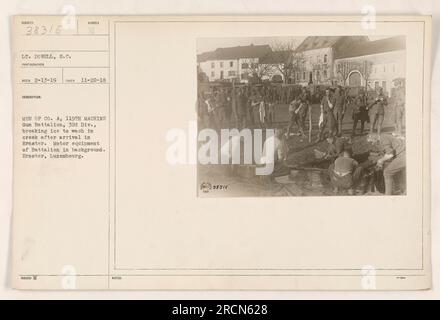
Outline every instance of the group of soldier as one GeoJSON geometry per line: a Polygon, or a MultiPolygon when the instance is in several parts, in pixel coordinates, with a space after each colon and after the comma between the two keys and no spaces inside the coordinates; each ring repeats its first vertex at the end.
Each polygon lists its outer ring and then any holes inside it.
{"type": "Polygon", "coordinates": [[[207,97],[203,92],[199,93],[197,104],[197,111],[199,123],[202,127],[216,129],[236,127],[238,129],[259,127],[264,128],[274,127],[275,117],[275,106],[282,104],[287,104],[295,98],[301,91],[299,87],[251,86],[239,86],[230,88],[221,87],[212,90],[207,97]]]}
{"type": "MultiPolygon", "coordinates": [[[[365,91],[361,89],[358,95],[354,97],[346,95],[341,87],[337,87],[333,94],[330,93],[330,89],[327,89],[321,101],[321,113],[318,137],[318,141],[322,140],[325,131],[328,126],[328,135],[333,136],[340,136],[342,133],[342,127],[343,121],[348,105],[352,105],[352,116],[353,124],[351,136],[355,135],[358,123],[360,123],[360,134],[362,135],[366,121],[370,121],[370,135],[374,134],[374,128],[377,127],[377,136],[381,135],[385,112],[385,108],[388,104],[387,96],[383,93],[383,89],[379,88],[373,101],[369,101],[365,91]]],[[[398,120],[403,121],[403,117],[398,120]]]]}
{"type": "MultiPolygon", "coordinates": [[[[369,122],[369,134],[367,139],[374,148],[379,149],[375,161],[377,171],[383,172],[385,194],[392,194],[394,176],[405,169],[405,148],[403,130],[405,95],[403,81],[396,81],[390,100],[380,87],[374,93],[366,91],[360,87],[357,94],[349,94],[348,89],[341,86],[334,88],[326,88],[325,92],[320,100],[320,110],[318,124],[318,133],[315,143],[327,139],[331,149],[335,144],[339,144],[338,150],[331,155],[327,152],[325,157],[331,157],[332,163],[329,169],[329,174],[335,189],[344,188],[351,192],[359,181],[362,174],[361,168],[351,155],[352,145],[348,148],[342,147],[340,142],[344,140],[343,133],[343,120],[350,109],[353,122],[349,143],[356,134],[358,124],[360,124],[360,135],[364,132],[365,122],[369,122]],[[382,128],[386,112],[392,113],[395,129],[392,135],[383,133],[382,128]]],[[[286,119],[282,119],[280,115],[276,116],[278,107],[288,101],[289,111],[287,128],[281,130],[286,141],[293,135],[306,137],[307,118],[309,133],[309,143],[311,138],[312,117],[311,108],[311,94],[306,87],[297,87],[283,88],[268,86],[253,87],[249,86],[221,88],[213,92],[207,97],[200,94],[197,102],[199,125],[217,130],[223,128],[277,128],[277,136],[286,119]],[[292,131],[297,126],[297,133],[292,131]]]]}

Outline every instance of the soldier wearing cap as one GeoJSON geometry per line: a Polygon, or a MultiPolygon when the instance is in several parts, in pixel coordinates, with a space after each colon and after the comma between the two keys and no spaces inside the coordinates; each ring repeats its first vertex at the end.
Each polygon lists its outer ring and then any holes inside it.
{"type": "Polygon", "coordinates": [[[331,182],[334,188],[334,192],[336,195],[340,188],[347,190],[349,195],[353,195],[355,189],[361,181],[363,174],[363,168],[359,165],[357,161],[352,158],[351,150],[344,150],[329,167],[329,174],[331,182]]]}
{"type": "Polygon", "coordinates": [[[247,98],[245,93],[243,89],[238,89],[237,99],[236,104],[237,102],[237,128],[242,129],[246,127],[247,123],[246,119],[247,115],[247,98]]]}
{"type": "Polygon", "coordinates": [[[323,97],[321,101],[321,111],[320,122],[319,120],[320,126],[318,136],[316,142],[322,141],[326,126],[328,125],[329,133],[330,137],[331,136],[335,135],[336,131],[335,127],[336,123],[333,112],[333,107],[334,109],[335,102],[334,98],[330,94],[330,90],[331,89],[327,88],[323,97]]]}
{"type": "Polygon", "coordinates": [[[393,193],[395,178],[397,174],[403,172],[406,168],[406,154],[405,143],[403,140],[393,136],[390,134],[382,134],[380,139],[374,139],[372,142],[376,148],[382,155],[377,161],[376,164],[377,169],[383,169],[383,173],[385,185],[385,195],[392,195],[393,193]]]}
{"type": "Polygon", "coordinates": [[[368,113],[366,108],[367,106],[367,99],[365,94],[363,90],[361,90],[358,96],[354,99],[353,106],[353,114],[352,119],[353,117],[352,138],[355,134],[355,132],[357,127],[357,123],[360,122],[360,134],[362,135],[364,128],[365,121],[367,121],[368,117],[368,113]]]}
{"type": "Polygon", "coordinates": [[[396,88],[393,91],[392,99],[393,107],[393,112],[395,128],[394,135],[401,137],[403,132],[403,125],[405,110],[405,89],[403,84],[403,80],[399,79],[395,81],[396,88]]]}
{"type": "Polygon", "coordinates": [[[301,94],[299,95],[300,105],[298,109],[296,111],[297,115],[296,119],[298,125],[300,129],[300,133],[304,136],[305,127],[306,119],[308,112],[308,107],[310,103],[310,97],[309,93],[305,87],[304,86],[301,90],[301,94]]]}
{"type": "Polygon", "coordinates": [[[336,134],[340,135],[341,133],[342,135],[342,122],[345,112],[346,107],[345,102],[345,95],[343,91],[341,86],[338,86],[335,91],[334,98],[335,103],[334,110],[334,114],[337,126],[336,127],[336,134]]]}
{"type": "MultiPolygon", "coordinates": [[[[289,110],[288,108],[289,114],[289,121],[287,129],[287,137],[289,137],[293,128],[295,124],[298,124],[297,118],[298,116],[298,112],[296,111],[300,108],[301,104],[301,101],[299,97],[298,97],[292,101],[289,105],[289,110]]],[[[300,130],[302,129],[300,128],[299,128],[300,130]]]]}
{"type": "Polygon", "coordinates": [[[379,138],[381,135],[382,124],[383,124],[385,112],[385,106],[387,106],[388,102],[387,103],[387,98],[383,92],[383,88],[379,88],[377,95],[373,103],[369,106],[368,111],[369,109],[370,125],[370,135],[374,134],[373,133],[375,124],[377,123],[377,132],[379,138]]]}

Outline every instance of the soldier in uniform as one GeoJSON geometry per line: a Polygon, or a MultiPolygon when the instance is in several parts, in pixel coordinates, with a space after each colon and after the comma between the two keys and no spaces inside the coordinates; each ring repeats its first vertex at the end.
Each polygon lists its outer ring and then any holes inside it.
{"type": "Polygon", "coordinates": [[[374,149],[379,152],[382,156],[377,160],[376,165],[377,170],[383,170],[383,174],[385,185],[385,195],[393,195],[394,185],[396,175],[402,172],[406,169],[406,156],[405,141],[390,134],[382,134],[380,139],[376,139],[372,141],[374,149]]]}
{"type": "Polygon", "coordinates": [[[342,123],[345,112],[346,107],[345,102],[345,95],[343,91],[342,90],[341,86],[338,86],[335,91],[334,98],[335,103],[334,110],[334,114],[337,125],[336,128],[336,134],[338,135],[342,134],[342,123]]]}
{"type": "Polygon", "coordinates": [[[198,96],[196,104],[197,108],[198,124],[199,128],[204,128],[209,125],[208,112],[208,107],[206,103],[204,98],[203,93],[199,93],[198,96]]]}
{"type": "Polygon", "coordinates": [[[367,121],[368,117],[368,113],[366,108],[367,106],[367,99],[365,94],[363,90],[362,90],[353,102],[353,125],[352,132],[351,136],[354,137],[357,126],[357,123],[360,122],[360,134],[362,135],[363,133],[365,121],[367,121]]]}
{"type": "Polygon", "coordinates": [[[247,101],[246,103],[248,120],[249,126],[253,126],[254,124],[254,118],[253,101],[254,97],[250,89],[247,92],[247,101]]]}
{"type": "Polygon", "coordinates": [[[206,107],[207,105],[208,117],[208,128],[210,128],[216,130],[218,129],[217,118],[215,112],[215,97],[212,95],[215,93],[212,93],[210,97],[209,96],[207,100],[205,100],[206,107]]]}
{"type": "Polygon", "coordinates": [[[250,107],[249,111],[250,109],[251,122],[253,125],[260,124],[260,106],[261,98],[257,93],[253,93],[255,94],[251,97],[250,107]]]}
{"type": "Polygon", "coordinates": [[[261,129],[265,128],[266,126],[266,108],[267,102],[265,98],[264,97],[260,97],[258,107],[257,105],[258,111],[258,115],[259,125],[261,129]]]}
{"type": "Polygon", "coordinates": [[[298,110],[302,107],[303,103],[301,102],[300,97],[298,97],[292,101],[289,105],[289,123],[287,129],[287,134],[286,132],[287,137],[289,137],[291,133],[292,129],[295,124],[297,124],[299,128],[299,130],[302,134],[302,129],[299,124],[298,117],[299,117],[298,110]]]}
{"type": "Polygon", "coordinates": [[[392,100],[393,104],[393,112],[395,127],[394,135],[401,137],[402,135],[403,125],[405,110],[405,88],[403,84],[403,80],[399,79],[400,80],[395,80],[396,87],[393,92],[392,100]]]}
{"type": "Polygon", "coordinates": [[[373,135],[374,127],[377,122],[377,134],[379,138],[381,135],[381,131],[384,118],[385,110],[385,106],[387,106],[388,102],[387,103],[387,98],[383,92],[383,88],[379,88],[377,95],[373,103],[369,106],[368,111],[369,109],[370,125],[370,136],[373,135]]]}
{"type": "Polygon", "coordinates": [[[300,93],[299,98],[301,103],[300,107],[297,111],[297,123],[300,129],[300,131],[303,136],[305,135],[304,130],[305,132],[305,125],[308,112],[308,107],[310,103],[310,96],[306,88],[304,86],[301,90],[301,95],[300,93]]]}
{"type": "Polygon", "coordinates": [[[273,100],[269,98],[267,104],[267,112],[266,117],[268,125],[272,126],[274,121],[275,113],[275,104],[273,100]]]}
{"type": "Polygon", "coordinates": [[[357,161],[352,158],[352,154],[348,149],[342,152],[330,166],[328,170],[331,182],[334,188],[334,193],[337,194],[340,188],[347,190],[349,195],[354,195],[354,190],[358,185],[361,181],[363,174],[363,168],[359,165],[357,161]]]}
{"type": "Polygon", "coordinates": [[[235,127],[238,128],[239,128],[239,124],[238,107],[238,91],[237,89],[233,87],[230,91],[230,98],[231,112],[229,120],[231,125],[234,121],[235,123],[235,127]]]}
{"type": "Polygon", "coordinates": [[[247,115],[247,99],[244,90],[240,89],[238,90],[237,101],[237,128],[242,129],[246,127],[247,123],[246,119],[247,115]]]}
{"type": "Polygon", "coordinates": [[[336,122],[334,117],[333,110],[335,103],[334,98],[330,94],[330,90],[331,89],[327,88],[323,97],[321,101],[321,111],[322,123],[320,120],[320,127],[318,135],[316,142],[322,141],[326,126],[328,125],[329,133],[330,136],[334,136],[336,132],[336,122]]]}
{"type": "Polygon", "coordinates": [[[352,152],[352,147],[349,143],[345,137],[343,137],[331,136],[326,139],[328,144],[327,152],[323,155],[325,159],[330,159],[334,161],[338,156],[340,156],[343,151],[348,151],[352,152]]]}
{"type": "Polygon", "coordinates": [[[224,88],[223,87],[220,91],[219,98],[219,104],[218,106],[220,107],[218,111],[220,115],[219,118],[222,120],[220,120],[224,128],[228,120],[228,103],[229,105],[227,90],[224,88]]]}
{"type": "Polygon", "coordinates": [[[263,148],[263,156],[260,161],[263,164],[273,163],[273,171],[268,177],[270,181],[273,181],[275,177],[276,177],[288,174],[290,170],[285,164],[288,154],[288,146],[286,142],[284,137],[284,133],[282,129],[277,128],[274,135],[267,137],[264,143],[263,148]],[[269,156],[269,152],[273,153],[269,156]]]}
{"type": "Polygon", "coordinates": [[[237,106],[233,106],[233,97],[235,93],[233,89],[232,88],[230,89],[226,89],[224,90],[225,100],[225,120],[227,121],[228,125],[228,126],[233,125],[233,121],[236,120],[235,107],[237,106]]]}
{"type": "Polygon", "coordinates": [[[213,107],[215,118],[216,125],[220,128],[222,127],[223,117],[223,107],[222,96],[221,92],[217,91],[214,92],[213,101],[213,107]]]}

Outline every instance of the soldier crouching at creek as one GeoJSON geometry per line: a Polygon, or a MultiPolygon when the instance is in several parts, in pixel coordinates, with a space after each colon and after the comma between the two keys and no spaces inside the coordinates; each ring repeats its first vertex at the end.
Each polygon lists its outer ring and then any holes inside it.
{"type": "Polygon", "coordinates": [[[405,173],[406,167],[406,154],[405,141],[402,139],[389,134],[382,134],[380,138],[376,136],[371,142],[372,144],[372,150],[380,156],[376,161],[376,170],[382,171],[385,185],[385,194],[390,195],[394,194],[395,185],[396,179],[399,174],[405,173]]]}

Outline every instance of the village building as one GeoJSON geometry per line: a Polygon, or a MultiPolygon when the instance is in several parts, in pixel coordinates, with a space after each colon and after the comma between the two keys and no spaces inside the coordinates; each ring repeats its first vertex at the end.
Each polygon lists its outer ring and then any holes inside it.
{"type": "Polygon", "coordinates": [[[251,79],[259,81],[283,82],[304,85],[339,85],[355,87],[364,87],[371,91],[382,87],[385,93],[390,95],[395,79],[404,78],[406,70],[405,63],[406,59],[405,38],[401,36],[371,41],[367,36],[311,36],[305,38],[297,48],[291,54],[292,60],[287,62],[283,52],[274,52],[269,45],[255,45],[219,48],[213,51],[202,53],[197,56],[197,63],[199,79],[210,81],[233,81],[239,83],[248,83],[251,79]],[[283,63],[292,63],[292,73],[281,72],[283,63]]]}
{"type": "Polygon", "coordinates": [[[335,56],[346,50],[346,48],[363,43],[368,42],[368,37],[364,36],[310,36],[305,38],[301,44],[295,49],[297,58],[300,59],[300,68],[296,71],[294,82],[302,85],[317,84],[331,85],[337,82],[334,66],[335,56]]]}
{"type": "Polygon", "coordinates": [[[394,86],[394,80],[397,79],[405,78],[406,74],[406,60],[405,39],[402,35],[397,37],[388,38],[372,41],[368,41],[355,46],[350,47],[336,54],[334,63],[338,84],[346,86],[361,86],[365,87],[369,90],[377,90],[380,86],[386,94],[390,95],[391,91],[394,86]]]}
{"type": "Polygon", "coordinates": [[[260,60],[272,53],[272,51],[269,45],[254,45],[252,44],[248,46],[240,46],[225,48],[218,48],[213,51],[202,53],[197,56],[197,62],[200,69],[207,77],[211,81],[227,81],[248,82],[253,70],[259,67],[260,60]]]}

